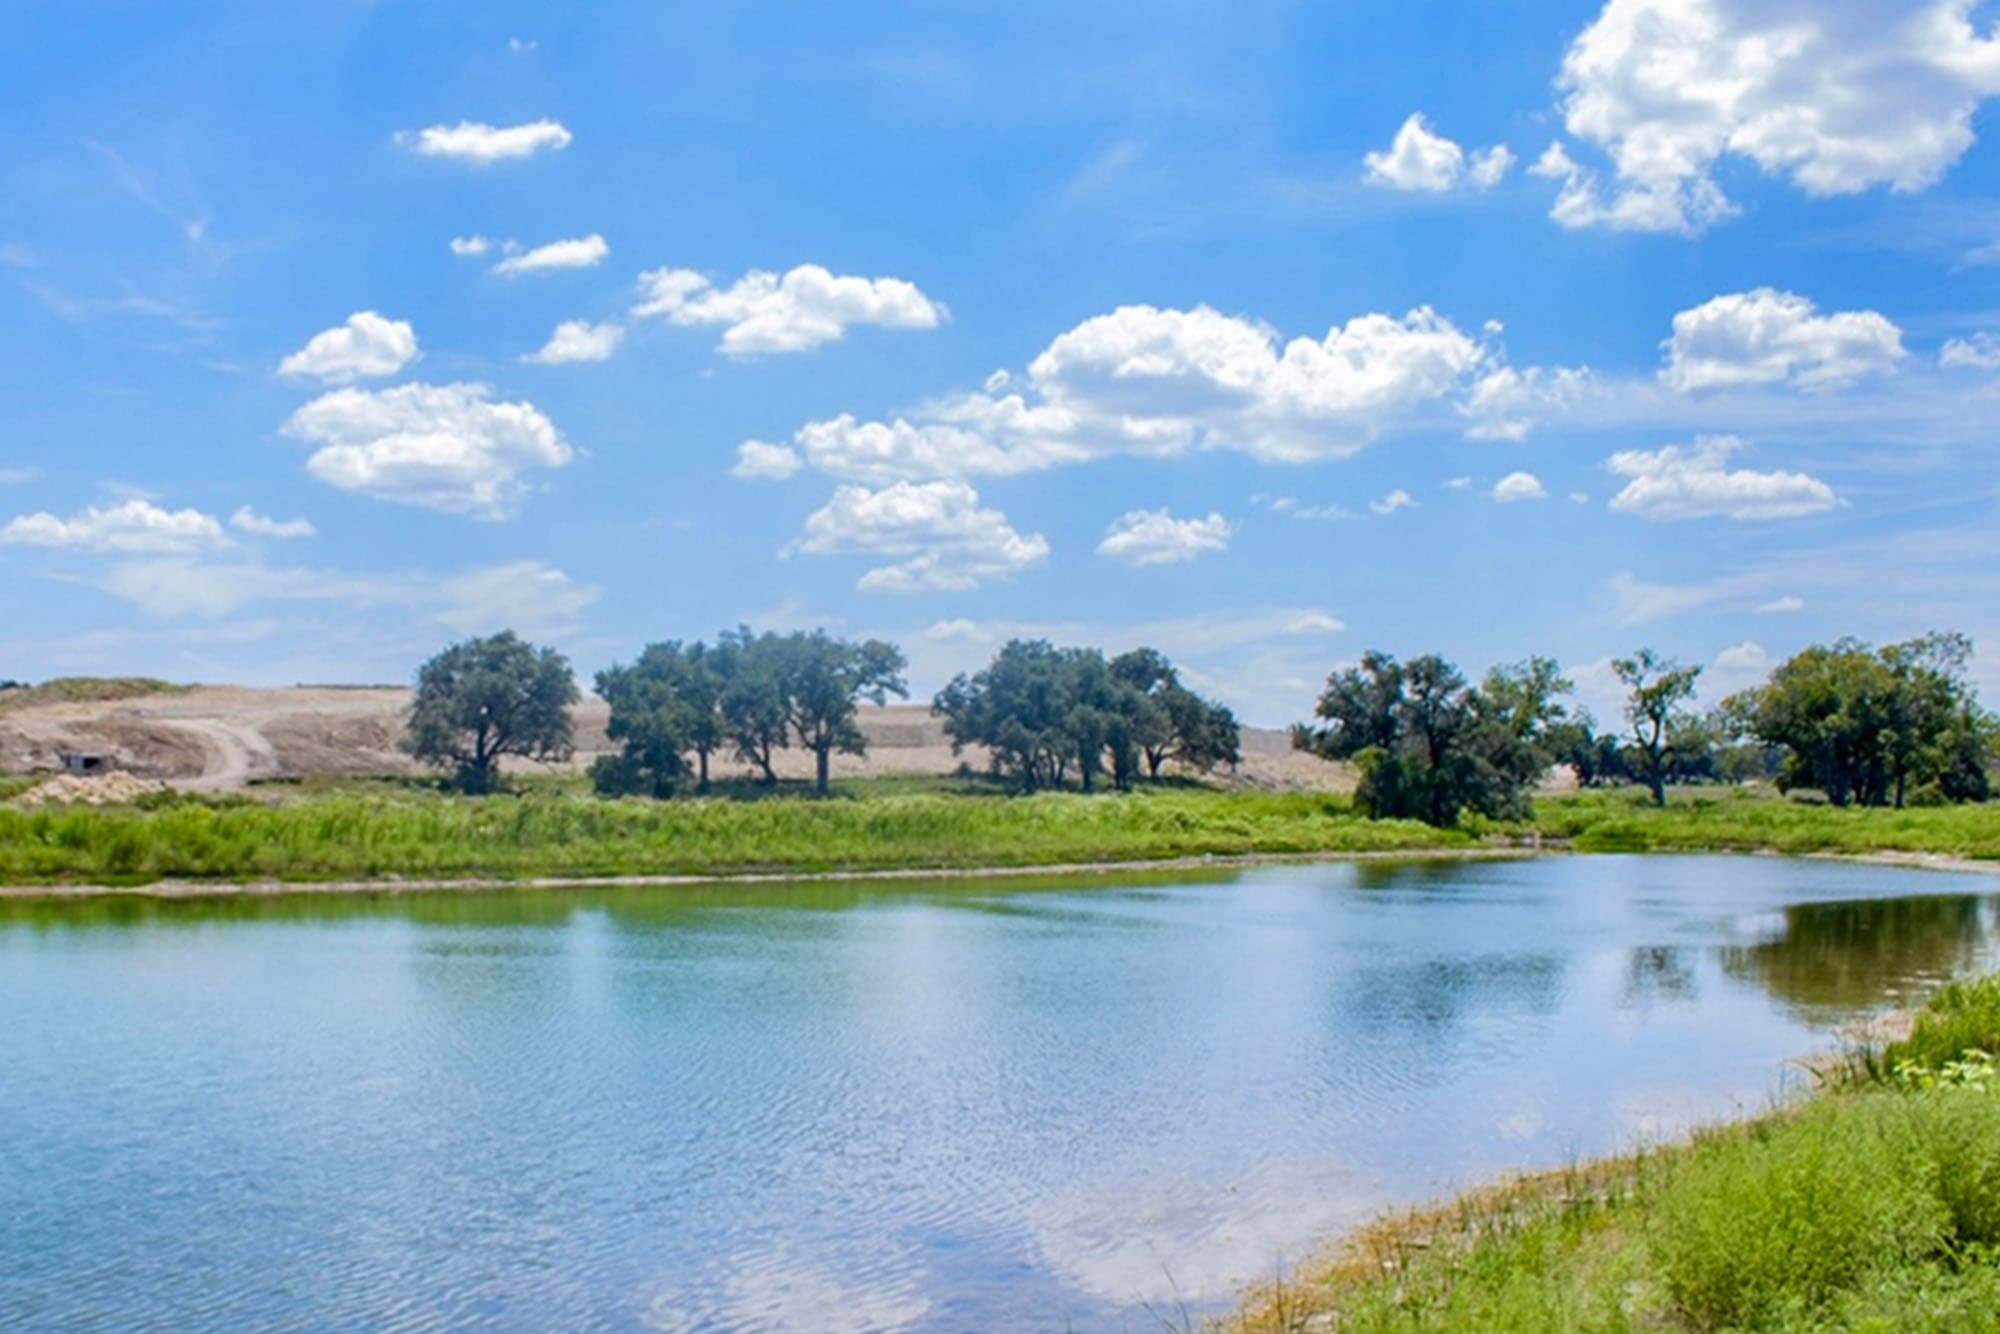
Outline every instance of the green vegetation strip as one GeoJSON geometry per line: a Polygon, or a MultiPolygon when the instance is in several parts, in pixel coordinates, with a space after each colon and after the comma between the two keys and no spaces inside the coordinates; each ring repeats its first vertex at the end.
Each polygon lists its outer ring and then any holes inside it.
{"type": "Polygon", "coordinates": [[[1472,1194],[1448,1206],[1385,1221],[1358,1234],[1331,1260],[1296,1279],[1261,1290],[1227,1326],[1243,1331],[1562,1330],[1992,1330],[2000,1307],[2000,1085],[1990,1053],[2000,1049],[2000,977],[1946,989],[1919,1018],[1912,1037],[1843,1067],[1817,1097],[1754,1122],[1703,1133],[1684,1146],[1584,1165],[1472,1194]]]}
{"type": "MultiPolygon", "coordinates": [[[[1988,803],[1904,808],[1837,808],[1782,799],[1765,790],[1699,787],[1674,792],[1665,808],[1653,808],[1633,789],[1582,793],[1538,801],[1533,826],[1543,836],[1588,852],[1655,851],[1765,851],[1797,855],[1908,853],[1975,859],[2000,859],[2000,805],[1988,803]]],[[[1502,830],[1511,826],[1473,826],[1502,830]]]]}
{"type": "Polygon", "coordinates": [[[192,881],[566,878],[1024,867],[1158,861],[1204,856],[1451,852],[1535,842],[1592,851],[1768,850],[1789,853],[1902,853],[2000,859],[2000,814],[1991,807],[1838,810],[1749,795],[1679,797],[1659,811],[1632,790],[1545,799],[1533,820],[1508,823],[1470,820],[1465,828],[1440,830],[1410,821],[1364,819],[1340,796],[1170,787],[1091,796],[1068,792],[1011,797],[976,791],[914,791],[888,782],[858,785],[831,800],[789,795],[753,800],[604,800],[571,790],[534,788],[520,795],[463,798],[418,785],[310,786],[282,799],[165,796],[122,807],[0,808],[0,885],[139,884],[164,879],[192,881]]]}
{"type": "Polygon", "coordinates": [[[1220,793],[1200,790],[1165,790],[1089,797],[1065,792],[1018,798],[916,794],[825,800],[606,800],[568,795],[470,798],[415,791],[373,795],[316,795],[281,802],[176,800],[122,808],[0,809],[0,884],[141,883],[156,879],[528,878],[1027,866],[1159,860],[1193,856],[1418,850],[1475,846],[1470,836],[1411,823],[1357,819],[1342,799],[1321,794],[1220,793]]]}

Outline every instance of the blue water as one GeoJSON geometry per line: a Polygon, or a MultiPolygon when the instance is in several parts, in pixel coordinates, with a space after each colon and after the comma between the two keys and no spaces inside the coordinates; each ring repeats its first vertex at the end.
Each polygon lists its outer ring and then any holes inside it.
{"type": "Polygon", "coordinates": [[[1948,974],[1993,965],[2000,905],[1987,878],[1766,858],[1582,857],[1503,863],[1265,868],[1183,879],[690,889],[228,902],[0,903],[0,1327],[11,1329],[1135,1329],[1229,1306],[1235,1291],[1384,1204],[1422,1199],[1506,1169],[1554,1164],[1767,1103],[1796,1057],[1853,1017],[1912,996],[1948,974]]]}

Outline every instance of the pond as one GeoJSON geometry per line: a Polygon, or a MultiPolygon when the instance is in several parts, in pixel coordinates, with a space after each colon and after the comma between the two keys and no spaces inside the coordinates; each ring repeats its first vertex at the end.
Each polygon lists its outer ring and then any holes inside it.
{"type": "Polygon", "coordinates": [[[2000,882],[1980,877],[1771,858],[1560,857],[1507,862],[1299,865],[1156,877],[252,900],[0,903],[0,1327],[63,1329],[1154,1329],[1229,1306],[1240,1283],[1271,1275],[1343,1225],[1510,1169],[1560,1164],[1768,1104],[1799,1057],[1848,1020],[1995,961],[2000,882]]]}

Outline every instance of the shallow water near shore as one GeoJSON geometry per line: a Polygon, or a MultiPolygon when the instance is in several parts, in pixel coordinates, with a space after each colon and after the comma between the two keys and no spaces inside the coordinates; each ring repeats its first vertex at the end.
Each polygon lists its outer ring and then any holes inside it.
{"type": "Polygon", "coordinates": [[[692,888],[213,901],[0,901],[0,1328],[1155,1329],[1231,1305],[1233,1294],[1351,1222],[1507,1171],[1610,1151],[1769,1102],[1793,1058],[1830,1041],[1837,1026],[2000,958],[2000,899],[1990,878],[1818,861],[1658,856],[1255,867],[1200,876],[692,888]]]}

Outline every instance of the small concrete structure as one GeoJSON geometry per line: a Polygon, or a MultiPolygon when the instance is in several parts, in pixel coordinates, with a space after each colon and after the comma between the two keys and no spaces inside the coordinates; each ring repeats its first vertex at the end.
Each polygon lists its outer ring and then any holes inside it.
{"type": "Polygon", "coordinates": [[[61,752],[59,756],[65,773],[76,776],[91,776],[109,772],[115,767],[110,756],[99,753],[79,752],[61,752]]]}

